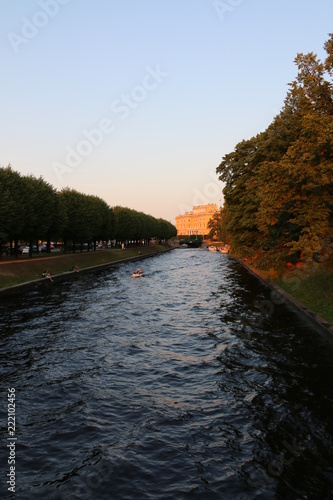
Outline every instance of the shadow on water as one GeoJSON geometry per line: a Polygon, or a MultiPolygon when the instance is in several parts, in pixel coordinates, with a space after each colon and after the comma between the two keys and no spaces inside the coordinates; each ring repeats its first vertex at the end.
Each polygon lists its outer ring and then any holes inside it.
{"type": "MultiPolygon", "coordinates": [[[[22,296],[3,300],[0,305],[1,386],[16,388],[17,448],[17,488],[19,500],[32,498],[77,499],[81,498],[114,499],[150,498],[159,499],[191,498],[234,499],[328,499],[333,497],[332,451],[332,344],[304,322],[288,307],[271,296],[271,290],[226,256],[198,250],[177,251],[143,261],[144,278],[132,280],[133,263],[127,263],[48,288],[27,292],[22,296]]],[[[6,440],[7,428],[1,425],[2,437],[6,440]]],[[[0,483],[1,493],[7,491],[6,484],[0,483]]],[[[3,405],[0,422],[6,422],[3,405]]]]}

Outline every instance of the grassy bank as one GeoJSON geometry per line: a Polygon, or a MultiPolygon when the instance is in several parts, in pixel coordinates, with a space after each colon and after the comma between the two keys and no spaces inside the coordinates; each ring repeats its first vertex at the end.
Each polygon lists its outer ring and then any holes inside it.
{"type": "Polygon", "coordinates": [[[155,246],[144,247],[128,248],[125,250],[118,249],[102,250],[80,253],[42,257],[36,257],[24,259],[21,258],[16,261],[6,261],[0,264],[0,290],[10,286],[22,284],[33,280],[42,279],[42,275],[44,271],[48,271],[52,276],[68,272],[76,265],[82,270],[86,268],[120,261],[131,258],[147,255],[151,255],[165,251],[168,247],[161,245],[153,245],[155,246]]]}
{"type": "Polygon", "coordinates": [[[288,269],[282,273],[277,272],[272,268],[268,270],[258,269],[250,258],[241,258],[235,255],[231,255],[258,276],[265,281],[274,283],[287,292],[292,297],[296,299],[306,307],[314,312],[332,325],[333,325],[333,257],[309,268],[303,267],[300,263],[288,269]]]}
{"type": "Polygon", "coordinates": [[[333,324],[333,268],[326,266],[315,270],[306,270],[298,269],[285,273],[282,277],[275,280],[276,284],[282,288],[305,305],[307,307],[315,312],[330,323],[333,324]]]}

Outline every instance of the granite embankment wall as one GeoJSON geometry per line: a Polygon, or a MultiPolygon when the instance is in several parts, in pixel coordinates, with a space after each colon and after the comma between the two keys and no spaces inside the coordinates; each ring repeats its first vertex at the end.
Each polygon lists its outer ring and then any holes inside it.
{"type": "Polygon", "coordinates": [[[333,342],[333,325],[332,325],[318,314],[307,307],[294,297],[273,282],[266,278],[264,274],[252,267],[247,264],[247,262],[233,256],[229,257],[236,260],[251,273],[261,280],[264,284],[268,286],[277,293],[283,298],[285,303],[289,304],[299,315],[314,327],[319,330],[326,335],[329,335],[329,337],[333,342]]]}

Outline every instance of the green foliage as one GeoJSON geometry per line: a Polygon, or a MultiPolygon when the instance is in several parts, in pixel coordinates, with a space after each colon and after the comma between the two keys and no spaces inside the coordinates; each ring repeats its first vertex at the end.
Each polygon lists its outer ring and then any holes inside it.
{"type": "Polygon", "coordinates": [[[41,177],[37,179],[32,176],[22,176],[18,173],[13,171],[9,165],[7,168],[0,168],[0,230],[5,240],[9,241],[14,240],[35,241],[49,238],[52,234],[57,221],[65,219],[61,212],[57,194],[54,188],[45,181],[41,177]]]}
{"type": "Polygon", "coordinates": [[[144,240],[147,244],[151,238],[166,239],[176,235],[176,228],[171,223],[128,208],[116,207],[112,208],[103,200],[96,196],[84,194],[72,189],[66,188],[58,192],[49,184],[41,178],[36,179],[32,176],[22,176],[9,166],[0,170],[0,243],[7,241],[18,240],[33,242],[39,240],[62,239],[66,242],[78,243],[93,242],[100,240],[116,239],[124,242],[130,240],[137,242],[144,240]]]}
{"type": "Polygon", "coordinates": [[[209,221],[207,226],[210,230],[207,237],[211,240],[215,239],[220,242],[229,243],[227,230],[225,228],[226,220],[225,215],[226,211],[221,208],[218,212],[217,211],[209,221]]]}
{"type": "Polygon", "coordinates": [[[119,241],[133,240],[135,241],[144,240],[149,241],[151,238],[166,239],[176,236],[177,231],[174,225],[163,219],[157,219],[150,215],[127,208],[117,206],[112,209],[115,217],[115,238],[119,241]]]}
{"type": "Polygon", "coordinates": [[[177,230],[175,226],[169,222],[161,218],[157,220],[158,225],[157,226],[156,237],[163,240],[164,239],[169,239],[177,236],[177,230]]]}
{"type": "Polygon", "coordinates": [[[225,182],[224,192],[225,207],[227,207],[228,217],[224,222],[224,226],[230,240],[233,249],[241,253],[249,247],[255,246],[258,238],[258,231],[256,225],[256,213],[258,209],[258,203],[257,194],[251,182],[255,171],[257,167],[257,156],[261,154],[258,150],[259,139],[256,137],[247,141],[243,141],[237,145],[234,152],[225,156],[217,170],[220,175],[220,180],[225,182]]]}
{"type": "Polygon", "coordinates": [[[298,70],[297,78],[290,86],[283,109],[264,132],[251,139],[238,144],[233,152],[226,155],[217,170],[220,179],[226,184],[223,191],[225,199],[223,227],[229,237],[232,251],[241,256],[255,255],[259,262],[267,261],[267,265],[279,266],[282,260],[286,261],[296,257],[306,261],[311,261],[314,254],[325,255],[332,251],[333,231],[333,88],[332,84],[333,68],[333,34],[325,45],[327,57],[324,63],[320,62],[314,54],[298,54],[295,60],[298,70]]]}
{"type": "Polygon", "coordinates": [[[0,229],[1,233],[6,234],[8,240],[18,238],[23,231],[25,222],[25,216],[24,212],[25,200],[24,185],[23,180],[20,174],[12,170],[11,165],[6,168],[0,168],[0,229]]]}

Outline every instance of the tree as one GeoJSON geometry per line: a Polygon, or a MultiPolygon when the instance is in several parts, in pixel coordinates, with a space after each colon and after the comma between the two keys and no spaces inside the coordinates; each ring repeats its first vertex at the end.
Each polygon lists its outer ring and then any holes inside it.
{"type": "Polygon", "coordinates": [[[25,222],[24,207],[24,184],[21,175],[17,172],[13,171],[10,165],[5,168],[0,168],[0,231],[5,239],[11,242],[15,240],[15,255],[17,258],[18,241],[21,237],[24,227],[25,222]]]}
{"type": "Polygon", "coordinates": [[[229,217],[225,222],[225,229],[229,236],[232,249],[241,255],[245,255],[257,244],[258,238],[258,230],[256,224],[256,214],[258,207],[257,193],[251,182],[256,168],[256,155],[258,148],[259,136],[246,141],[243,141],[237,145],[234,152],[226,154],[217,170],[220,180],[224,182],[225,186],[223,190],[225,203],[227,207],[229,217]]]}
{"type": "Polygon", "coordinates": [[[158,222],[157,233],[153,236],[157,236],[160,239],[164,239],[166,240],[175,237],[177,234],[177,230],[175,226],[169,222],[164,219],[158,219],[157,222],[158,222]]]}
{"type": "MultiPolygon", "coordinates": [[[[293,109],[295,128],[292,138],[284,155],[272,162],[261,164],[257,185],[260,201],[258,213],[258,227],[268,239],[271,247],[279,247],[288,255],[296,255],[310,262],[314,253],[325,254],[329,248],[332,237],[332,218],[333,190],[332,164],[333,126],[332,85],[324,79],[324,67],[329,68],[329,63],[322,64],[313,53],[305,55],[299,54],[295,60],[299,70],[296,80],[290,84],[291,89],[286,98],[285,109],[293,109]]],[[[325,44],[331,50],[332,42],[325,44]]]]}
{"type": "Polygon", "coordinates": [[[30,242],[30,256],[34,242],[38,245],[38,239],[47,240],[47,248],[50,249],[50,237],[63,238],[66,252],[67,244],[71,241],[74,252],[76,243],[81,244],[81,252],[84,244],[93,242],[96,250],[96,240],[117,239],[124,242],[129,241],[133,244],[148,244],[152,237],[168,238],[176,234],[176,229],[171,223],[134,210],[129,208],[117,207],[112,208],[103,200],[96,196],[83,194],[73,189],[66,188],[58,192],[41,177],[37,179],[33,175],[23,176],[8,167],[0,169],[0,255],[3,241],[15,241],[16,257],[19,239],[30,242]]]}
{"type": "Polygon", "coordinates": [[[225,225],[226,220],[225,215],[226,210],[220,207],[220,210],[214,214],[212,218],[208,221],[208,227],[210,230],[208,236],[211,240],[215,239],[224,243],[228,243],[228,234],[225,225]]]}
{"type": "Polygon", "coordinates": [[[55,220],[59,220],[57,211],[59,206],[57,200],[57,193],[55,189],[41,177],[37,179],[31,175],[23,177],[24,189],[24,213],[25,221],[24,228],[21,234],[22,238],[29,242],[30,246],[30,257],[32,254],[32,248],[34,242],[38,249],[38,240],[50,239],[55,220]]]}
{"type": "Polygon", "coordinates": [[[230,239],[232,251],[239,255],[251,255],[264,256],[268,264],[295,257],[310,261],[315,253],[326,254],[332,248],[333,196],[332,149],[333,141],[333,100],[332,83],[325,79],[325,70],[332,79],[333,73],[333,34],[325,44],[327,58],[323,64],[313,53],[297,55],[295,62],[298,68],[296,80],[290,84],[283,109],[264,132],[253,138],[238,144],[233,152],[226,155],[217,169],[220,178],[225,184],[223,191],[225,199],[223,227],[230,239]]]}
{"type": "Polygon", "coordinates": [[[90,212],[90,205],[88,201],[87,196],[74,190],[66,188],[59,192],[62,203],[67,215],[66,225],[63,228],[63,235],[65,250],[66,252],[68,241],[72,242],[73,251],[75,251],[75,243],[82,243],[91,240],[92,236],[92,229],[93,221],[90,212]]]}

